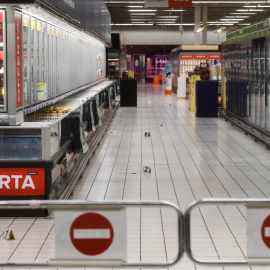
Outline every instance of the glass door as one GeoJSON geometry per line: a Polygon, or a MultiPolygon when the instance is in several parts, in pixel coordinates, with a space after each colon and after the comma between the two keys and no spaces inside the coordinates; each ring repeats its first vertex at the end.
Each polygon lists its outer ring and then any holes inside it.
{"type": "Polygon", "coordinates": [[[6,64],[5,63],[5,12],[4,10],[0,10],[0,112],[5,112],[7,108],[7,95],[5,89],[6,82],[5,77],[6,64]]]}

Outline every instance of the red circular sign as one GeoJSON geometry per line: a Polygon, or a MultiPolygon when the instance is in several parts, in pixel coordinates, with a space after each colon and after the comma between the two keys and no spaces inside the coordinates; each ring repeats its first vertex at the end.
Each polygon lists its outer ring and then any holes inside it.
{"type": "Polygon", "coordinates": [[[270,249],[270,233],[269,235],[270,227],[270,214],[264,221],[261,228],[261,233],[263,241],[268,248],[270,249]]]}
{"type": "Polygon", "coordinates": [[[75,219],[70,228],[70,237],[73,244],[76,249],[83,254],[91,256],[95,256],[100,254],[106,251],[111,245],[113,240],[114,234],[113,228],[111,224],[108,219],[101,215],[96,213],[87,213],[83,214],[75,219]]]}

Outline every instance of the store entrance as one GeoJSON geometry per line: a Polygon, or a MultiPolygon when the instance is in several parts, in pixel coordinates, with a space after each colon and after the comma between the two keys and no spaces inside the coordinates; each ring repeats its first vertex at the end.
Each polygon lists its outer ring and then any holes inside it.
{"type": "Polygon", "coordinates": [[[135,54],[133,58],[134,73],[135,79],[139,82],[145,82],[145,55],[141,55],[135,54]]]}

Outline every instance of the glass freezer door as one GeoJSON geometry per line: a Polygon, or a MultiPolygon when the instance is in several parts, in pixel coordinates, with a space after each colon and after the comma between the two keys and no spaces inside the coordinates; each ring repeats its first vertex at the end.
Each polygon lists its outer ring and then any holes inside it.
{"type": "Polygon", "coordinates": [[[4,112],[6,111],[7,99],[5,89],[6,82],[5,81],[5,69],[6,71],[5,64],[5,45],[4,47],[5,41],[5,12],[4,10],[0,10],[0,112],[4,112]]]}

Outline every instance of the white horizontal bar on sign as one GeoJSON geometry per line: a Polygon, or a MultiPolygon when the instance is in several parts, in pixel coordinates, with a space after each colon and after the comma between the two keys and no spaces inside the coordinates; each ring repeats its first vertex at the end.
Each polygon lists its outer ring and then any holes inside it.
{"type": "Polygon", "coordinates": [[[265,237],[270,237],[270,227],[265,227],[264,230],[265,237]]]}
{"type": "Polygon", "coordinates": [[[109,239],[110,237],[110,230],[108,229],[74,229],[73,234],[74,239],[109,239]]]}

